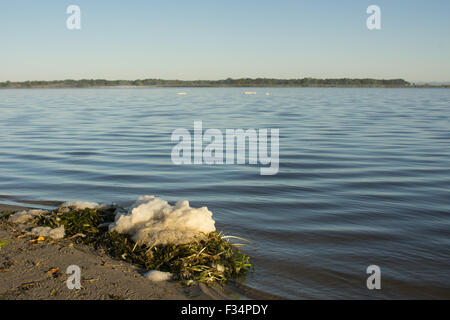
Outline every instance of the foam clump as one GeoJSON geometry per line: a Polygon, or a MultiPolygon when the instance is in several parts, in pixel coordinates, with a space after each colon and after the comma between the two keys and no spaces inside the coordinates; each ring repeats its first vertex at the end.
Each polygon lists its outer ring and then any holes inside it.
{"type": "Polygon", "coordinates": [[[46,210],[22,210],[24,211],[19,211],[15,213],[9,217],[9,222],[10,222],[18,224],[29,222],[28,221],[37,216],[48,213],[48,211],[46,210]]]}
{"type": "Polygon", "coordinates": [[[70,202],[66,202],[61,205],[60,208],[69,208],[73,210],[96,209],[101,208],[105,206],[94,202],[74,201],[70,202]]]}
{"type": "Polygon", "coordinates": [[[65,235],[65,229],[63,224],[62,226],[53,229],[49,227],[36,227],[34,228],[29,232],[26,234],[38,237],[47,237],[51,238],[55,240],[63,239],[65,235]]]}
{"type": "Polygon", "coordinates": [[[173,274],[169,272],[164,272],[156,270],[151,270],[149,271],[143,275],[146,278],[152,281],[158,282],[170,280],[173,276],[173,274]]]}
{"type": "Polygon", "coordinates": [[[215,222],[212,218],[212,212],[205,207],[197,208],[191,208],[188,201],[179,201],[173,206],[166,201],[153,196],[144,196],[139,198],[137,202],[129,208],[127,213],[118,212],[114,223],[109,227],[110,231],[116,231],[123,234],[129,234],[134,242],[143,243],[151,247],[159,245],[180,244],[186,244],[204,236],[204,235],[215,231],[215,222]]]}

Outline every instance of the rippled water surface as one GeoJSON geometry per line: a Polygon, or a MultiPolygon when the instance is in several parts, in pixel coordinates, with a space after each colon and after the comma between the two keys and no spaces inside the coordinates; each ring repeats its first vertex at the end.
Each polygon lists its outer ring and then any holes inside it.
{"type": "Polygon", "coordinates": [[[255,273],[246,281],[250,287],[287,298],[415,298],[450,297],[450,89],[349,89],[327,88],[275,88],[253,89],[257,95],[242,95],[245,89],[227,88],[170,89],[115,88],[111,89],[41,89],[0,91],[0,202],[12,202],[18,199],[35,200],[82,200],[104,202],[122,202],[135,200],[139,195],[156,195],[170,201],[186,199],[194,206],[207,206],[213,212],[218,229],[256,242],[245,249],[256,265],[255,273]],[[203,120],[203,128],[280,128],[280,172],[274,176],[261,176],[256,165],[173,165],[171,159],[171,132],[179,127],[193,130],[194,120],[203,120]],[[382,274],[382,290],[371,291],[366,288],[366,267],[373,264],[380,266],[382,274]],[[176,95],[183,90],[187,95],[176,95]]]}

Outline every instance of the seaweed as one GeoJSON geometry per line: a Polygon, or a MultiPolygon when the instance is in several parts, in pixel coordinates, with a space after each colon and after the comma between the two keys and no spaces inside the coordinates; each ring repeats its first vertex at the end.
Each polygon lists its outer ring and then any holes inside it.
{"type": "Polygon", "coordinates": [[[15,213],[14,211],[0,211],[0,221],[4,221],[8,220],[8,219],[11,215],[15,213]]]}
{"type": "Polygon", "coordinates": [[[55,215],[54,211],[51,215],[42,215],[38,218],[37,223],[39,225],[54,228],[64,225],[65,229],[67,235],[71,236],[79,234],[89,235],[91,236],[99,232],[99,225],[106,222],[112,222],[114,219],[114,209],[91,209],[87,208],[80,210],[70,210],[66,212],[61,212],[57,211],[55,215]]]}
{"type": "Polygon", "coordinates": [[[175,278],[185,284],[189,284],[195,281],[211,283],[215,282],[226,283],[229,279],[243,280],[249,272],[253,271],[253,266],[250,262],[249,257],[240,251],[231,243],[221,233],[213,232],[198,238],[197,240],[187,244],[149,247],[144,244],[134,242],[129,235],[116,233],[116,231],[110,232],[103,225],[114,221],[114,208],[103,209],[64,210],[51,212],[50,215],[44,215],[37,218],[36,223],[41,226],[46,226],[54,228],[64,225],[67,237],[74,237],[76,242],[81,243],[102,251],[113,258],[131,263],[149,270],[157,270],[171,272],[175,278]]]}
{"type": "Polygon", "coordinates": [[[0,240],[0,241],[0,249],[9,242],[2,240],[0,240]]]}

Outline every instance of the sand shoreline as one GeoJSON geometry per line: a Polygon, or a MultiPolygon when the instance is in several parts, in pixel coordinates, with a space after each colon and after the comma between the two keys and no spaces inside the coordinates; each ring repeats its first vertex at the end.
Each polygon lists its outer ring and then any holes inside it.
{"type": "MultiPolygon", "coordinates": [[[[187,287],[175,281],[159,282],[154,282],[142,276],[146,271],[132,264],[114,259],[85,245],[75,243],[68,239],[60,240],[56,242],[50,241],[35,242],[29,237],[20,236],[29,225],[13,225],[9,223],[0,221],[0,241],[7,241],[0,249],[0,300],[101,300],[105,299],[134,300],[179,300],[276,299],[280,298],[237,283],[229,283],[224,287],[217,285],[212,286],[201,283],[187,287]],[[78,290],[69,290],[66,283],[69,276],[66,272],[69,265],[78,265],[82,271],[82,288],[78,290]],[[57,269],[54,273],[48,272],[57,269]]],[[[17,211],[41,208],[43,204],[57,207],[58,202],[50,201],[16,201],[9,203],[0,203],[0,212],[17,211]],[[20,206],[21,202],[31,206],[20,206]]],[[[5,200],[10,197],[1,196],[5,200]]]]}
{"type": "MultiPolygon", "coordinates": [[[[25,225],[18,226],[3,222],[0,226],[0,240],[5,243],[0,249],[0,300],[44,300],[48,299],[63,300],[100,300],[107,299],[132,300],[186,300],[225,299],[229,298],[226,292],[220,288],[199,284],[188,287],[174,281],[154,282],[143,277],[145,271],[127,262],[115,260],[87,246],[74,243],[69,238],[57,242],[49,241],[30,241],[31,238],[21,236],[22,231],[29,226],[25,225]],[[78,265],[81,269],[82,288],[78,290],[74,289],[70,290],[67,286],[67,280],[69,276],[66,272],[69,265],[78,265]]],[[[0,211],[16,211],[31,208],[18,205],[0,204],[0,211]]]]}

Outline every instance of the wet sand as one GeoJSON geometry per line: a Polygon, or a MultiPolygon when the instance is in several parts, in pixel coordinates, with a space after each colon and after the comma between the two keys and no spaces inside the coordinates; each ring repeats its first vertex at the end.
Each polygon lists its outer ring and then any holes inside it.
{"type": "Polygon", "coordinates": [[[20,210],[31,209],[28,207],[14,205],[2,204],[0,202],[0,212],[5,211],[16,211],[20,210]]]}

